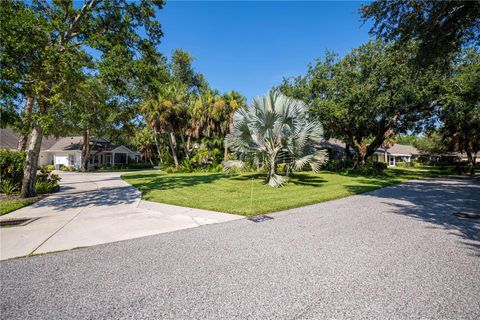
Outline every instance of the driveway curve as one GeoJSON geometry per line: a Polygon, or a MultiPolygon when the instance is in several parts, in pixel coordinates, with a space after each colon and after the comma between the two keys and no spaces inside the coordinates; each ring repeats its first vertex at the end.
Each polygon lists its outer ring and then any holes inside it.
{"type": "Polygon", "coordinates": [[[122,173],[118,172],[93,173],[60,172],[61,179],[61,187],[60,191],[29,206],[5,215],[1,219],[33,218],[33,222],[21,226],[0,229],[0,258],[4,259],[76,248],[123,240],[232,220],[241,219],[241,216],[156,203],[141,200],[141,193],[134,187],[123,181],[120,177],[122,173]]]}

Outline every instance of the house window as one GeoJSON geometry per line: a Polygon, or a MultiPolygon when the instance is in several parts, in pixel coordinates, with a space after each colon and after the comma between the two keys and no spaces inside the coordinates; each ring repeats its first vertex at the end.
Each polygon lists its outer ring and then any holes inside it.
{"type": "Polygon", "coordinates": [[[75,164],[75,155],[70,154],[68,157],[69,161],[69,166],[74,166],[75,164]]]}
{"type": "Polygon", "coordinates": [[[115,153],[114,160],[115,164],[123,164],[127,163],[126,153],[115,153]]]}

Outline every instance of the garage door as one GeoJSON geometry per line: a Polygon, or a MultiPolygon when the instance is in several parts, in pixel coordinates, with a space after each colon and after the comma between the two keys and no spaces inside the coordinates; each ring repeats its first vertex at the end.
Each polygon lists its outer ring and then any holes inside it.
{"type": "Polygon", "coordinates": [[[67,155],[63,156],[64,155],[60,156],[56,155],[54,157],[54,164],[57,165],[57,164],[61,165],[68,166],[68,157],[67,155]]]}

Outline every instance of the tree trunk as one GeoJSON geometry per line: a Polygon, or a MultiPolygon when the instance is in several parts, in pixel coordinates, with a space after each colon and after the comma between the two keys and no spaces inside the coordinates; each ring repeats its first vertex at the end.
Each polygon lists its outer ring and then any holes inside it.
{"type": "Polygon", "coordinates": [[[22,133],[20,134],[17,147],[18,151],[25,151],[27,146],[28,136],[29,132],[31,115],[33,110],[34,101],[34,97],[27,97],[27,99],[25,107],[23,112],[22,129],[22,133]]]}
{"type": "Polygon", "coordinates": [[[367,156],[367,146],[362,142],[354,144],[354,148],[355,152],[354,159],[353,157],[354,163],[353,168],[356,169],[363,166],[366,162],[367,156]]]}
{"type": "MultiPolygon", "coordinates": [[[[233,130],[233,118],[230,114],[229,119],[228,135],[229,134],[231,134],[233,130]]],[[[225,142],[225,138],[224,141],[224,161],[227,161],[228,159],[228,148],[225,142]]]]}
{"type": "Polygon", "coordinates": [[[31,197],[36,195],[35,185],[36,183],[36,177],[38,162],[43,134],[43,130],[40,124],[36,120],[30,134],[30,140],[28,144],[23,176],[20,196],[23,198],[31,197]]]}
{"type": "Polygon", "coordinates": [[[179,164],[177,156],[177,145],[175,135],[173,131],[169,131],[168,136],[169,134],[169,141],[175,166],[177,169],[179,166],[179,164]]]}
{"type": "Polygon", "coordinates": [[[467,150],[466,152],[469,164],[469,168],[468,172],[470,176],[474,176],[475,175],[476,163],[476,154],[473,154],[471,151],[467,150]]]}
{"type": "Polygon", "coordinates": [[[147,159],[153,167],[154,163],[152,159],[152,153],[154,153],[150,150],[148,150],[148,154],[146,156],[147,159]]]}
{"type": "Polygon", "coordinates": [[[190,159],[190,155],[189,157],[190,152],[186,143],[184,136],[182,132],[180,132],[180,136],[183,148],[184,148],[185,155],[187,159],[190,159]]]}
{"type": "Polygon", "coordinates": [[[153,129],[154,139],[157,150],[157,151],[159,158],[159,162],[162,163],[163,163],[162,156],[159,143],[158,142],[158,133],[156,129],[153,129]]]}
{"type": "Polygon", "coordinates": [[[83,138],[82,157],[82,171],[84,172],[88,171],[88,161],[90,156],[90,152],[91,150],[89,141],[90,135],[90,130],[89,128],[85,128],[83,134],[83,138]]]}

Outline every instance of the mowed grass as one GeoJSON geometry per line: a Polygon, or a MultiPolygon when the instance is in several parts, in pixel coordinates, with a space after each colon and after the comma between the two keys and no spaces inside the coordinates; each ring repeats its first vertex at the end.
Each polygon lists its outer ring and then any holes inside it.
{"type": "Polygon", "coordinates": [[[35,202],[35,200],[29,199],[17,199],[13,200],[0,200],[0,216],[11,212],[29,205],[35,202]]]}
{"type": "Polygon", "coordinates": [[[126,174],[122,176],[124,180],[136,187],[142,192],[143,199],[156,202],[244,215],[253,215],[271,212],[313,204],[361,193],[412,179],[446,174],[446,172],[431,168],[397,169],[387,169],[383,175],[368,177],[327,172],[317,174],[310,172],[305,172],[293,174],[288,184],[281,188],[273,188],[264,184],[265,174],[251,174],[230,175],[219,173],[185,173],[169,174],[162,172],[150,172],[126,174]]]}

